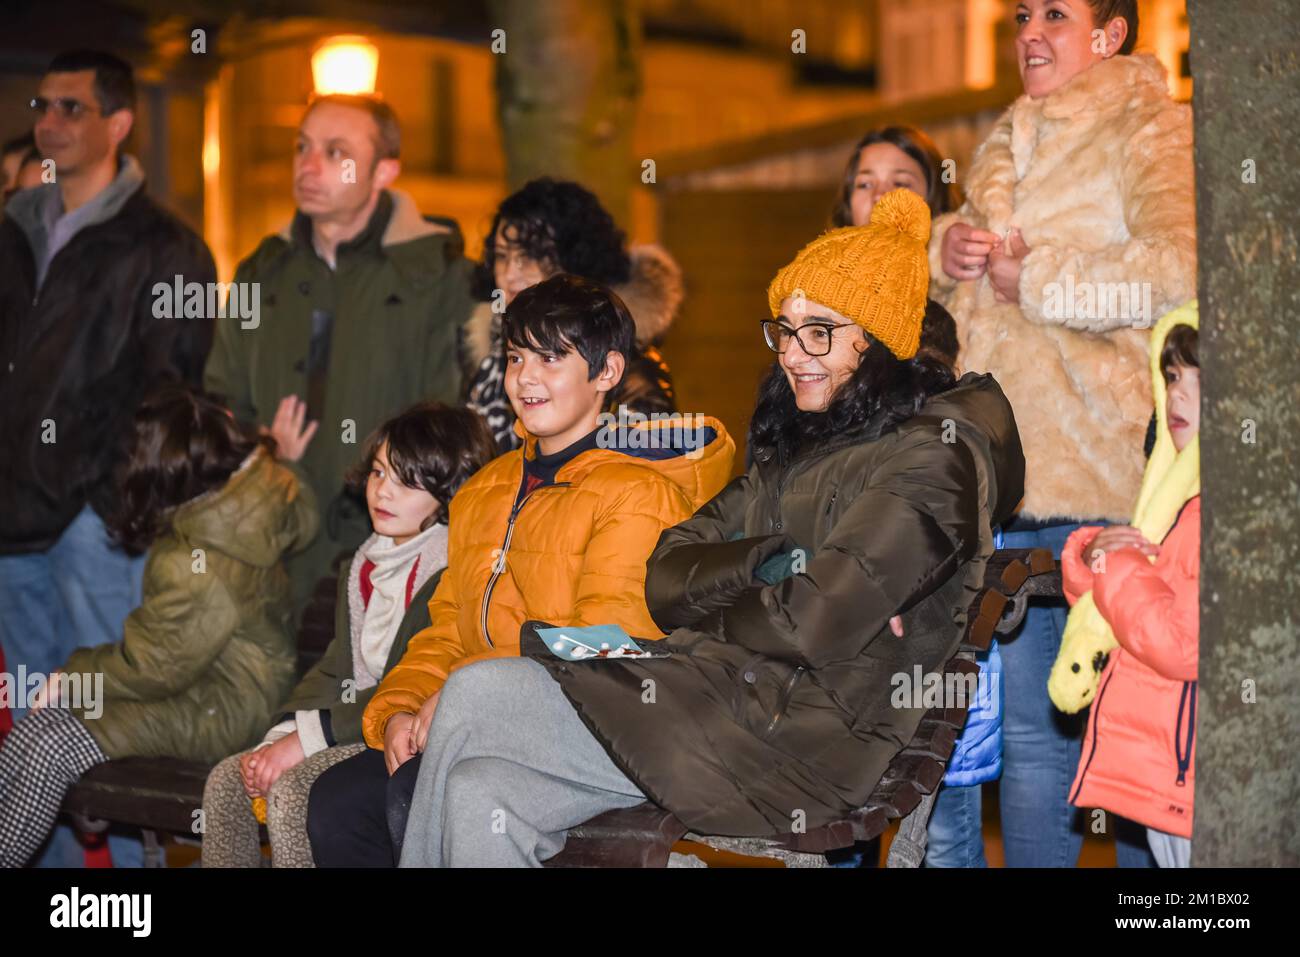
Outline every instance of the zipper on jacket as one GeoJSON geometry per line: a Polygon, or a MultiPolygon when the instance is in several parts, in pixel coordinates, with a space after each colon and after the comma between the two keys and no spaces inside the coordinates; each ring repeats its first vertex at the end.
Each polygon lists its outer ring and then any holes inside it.
{"type": "Polygon", "coordinates": [[[1069,800],[1071,804],[1077,799],[1096,751],[1099,728],[1101,703],[1112,676],[1114,672],[1109,676],[1107,676],[1106,681],[1100,688],[1097,696],[1092,706],[1094,710],[1092,718],[1093,733],[1091,747],[1082,771],[1079,775],[1078,784],[1069,800]]]}
{"type": "Polygon", "coordinates": [[[493,565],[493,570],[485,589],[481,607],[481,627],[485,640],[490,648],[495,648],[495,642],[491,639],[488,627],[488,613],[490,600],[495,584],[504,570],[517,518],[525,503],[538,492],[546,488],[568,487],[570,483],[564,482],[543,486],[528,493],[511,509],[507,529],[500,552],[493,565]]]}
{"type": "Polygon", "coordinates": [[[791,675],[783,688],[776,707],[771,719],[764,732],[765,738],[770,736],[785,713],[794,690],[799,681],[807,670],[805,666],[799,666],[791,675]]]}
{"type": "Polygon", "coordinates": [[[838,485],[833,491],[825,510],[824,517],[826,529],[825,535],[829,536],[833,528],[831,517],[838,495],[838,485]]]}
{"type": "Polygon", "coordinates": [[[1175,734],[1175,754],[1178,771],[1175,784],[1179,787],[1184,787],[1186,783],[1186,774],[1190,767],[1195,727],[1195,716],[1197,692],[1197,681],[1185,681],[1181,692],[1175,734]],[[1184,717],[1186,713],[1186,747],[1184,752],[1182,742],[1184,738],[1184,717]]]}

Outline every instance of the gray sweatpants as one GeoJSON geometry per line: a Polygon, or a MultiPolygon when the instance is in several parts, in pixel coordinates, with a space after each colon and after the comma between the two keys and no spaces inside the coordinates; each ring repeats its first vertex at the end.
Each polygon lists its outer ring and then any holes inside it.
{"type": "Polygon", "coordinates": [[[400,861],[401,867],[534,867],[563,849],[567,830],[605,811],[638,805],[647,799],[615,765],[578,716],[558,684],[542,666],[524,657],[479,662],[454,672],[441,692],[427,741],[411,805],[400,861]]]}

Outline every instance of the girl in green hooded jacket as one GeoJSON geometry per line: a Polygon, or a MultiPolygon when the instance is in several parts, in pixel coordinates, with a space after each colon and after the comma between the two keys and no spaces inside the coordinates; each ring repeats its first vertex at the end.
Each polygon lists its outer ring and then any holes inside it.
{"type": "Polygon", "coordinates": [[[26,863],[52,829],[65,794],[89,768],[106,761],[131,756],[165,756],[212,762],[257,740],[294,679],[295,656],[283,556],[306,545],[317,531],[317,512],[308,487],[271,455],[270,443],[243,431],[218,403],[179,384],[167,384],[144,401],[134,417],[133,433],[119,470],[119,511],[107,524],[113,537],[130,552],[147,551],[142,604],[127,617],[122,641],[78,649],[55,675],[39,679],[35,697],[0,749],[0,866],[13,867],[26,863]]]}

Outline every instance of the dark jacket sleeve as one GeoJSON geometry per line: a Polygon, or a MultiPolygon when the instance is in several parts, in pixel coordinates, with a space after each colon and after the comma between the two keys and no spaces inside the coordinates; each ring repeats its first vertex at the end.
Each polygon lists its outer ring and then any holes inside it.
{"type": "Polygon", "coordinates": [[[730,604],[752,584],[755,568],[788,545],[786,537],[780,534],[743,538],[745,509],[754,490],[750,473],[733,479],[727,486],[686,521],[664,531],[647,563],[646,602],[653,619],[665,632],[697,622],[712,611],[730,604]]]}
{"type": "Polygon", "coordinates": [[[903,613],[943,584],[977,549],[979,528],[978,476],[972,455],[964,442],[944,442],[941,431],[931,426],[915,427],[894,437],[896,448],[883,452],[864,490],[849,507],[819,551],[808,560],[805,571],[773,585],[748,587],[735,602],[711,614],[699,627],[726,640],[774,658],[814,668],[856,657],[883,629],[891,616],[903,613]]]}
{"type": "Polygon", "coordinates": [[[336,703],[341,701],[346,690],[343,685],[344,681],[353,677],[350,625],[348,609],[347,589],[351,559],[347,559],[339,568],[336,598],[334,634],[321,657],[303,676],[279,710],[280,713],[290,713],[302,710],[328,710],[336,703]]]}
{"type": "MultiPolygon", "coordinates": [[[[195,386],[202,385],[204,368],[213,345],[216,316],[206,316],[202,318],[163,320],[174,325],[175,330],[170,342],[170,352],[166,360],[171,369],[183,380],[195,386]]],[[[205,242],[188,228],[181,226],[179,240],[164,252],[161,271],[165,280],[180,274],[186,283],[197,282],[205,289],[217,280],[214,260],[205,242]]]]}

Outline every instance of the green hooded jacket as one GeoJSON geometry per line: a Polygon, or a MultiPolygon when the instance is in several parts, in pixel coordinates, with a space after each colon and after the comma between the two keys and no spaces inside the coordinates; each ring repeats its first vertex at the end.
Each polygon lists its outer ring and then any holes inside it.
{"type": "Polygon", "coordinates": [[[127,617],[122,641],[76,650],[62,669],[70,674],[102,675],[102,696],[73,709],[109,757],[168,756],[213,763],[257,742],[294,680],[296,656],[287,598],[288,580],[282,559],[288,551],[301,547],[317,532],[317,510],[312,494],[293,473],[260,448],[223,485],[176,508],[167,529],[153,542],[146,561],[142,604],[127,617]]]}

